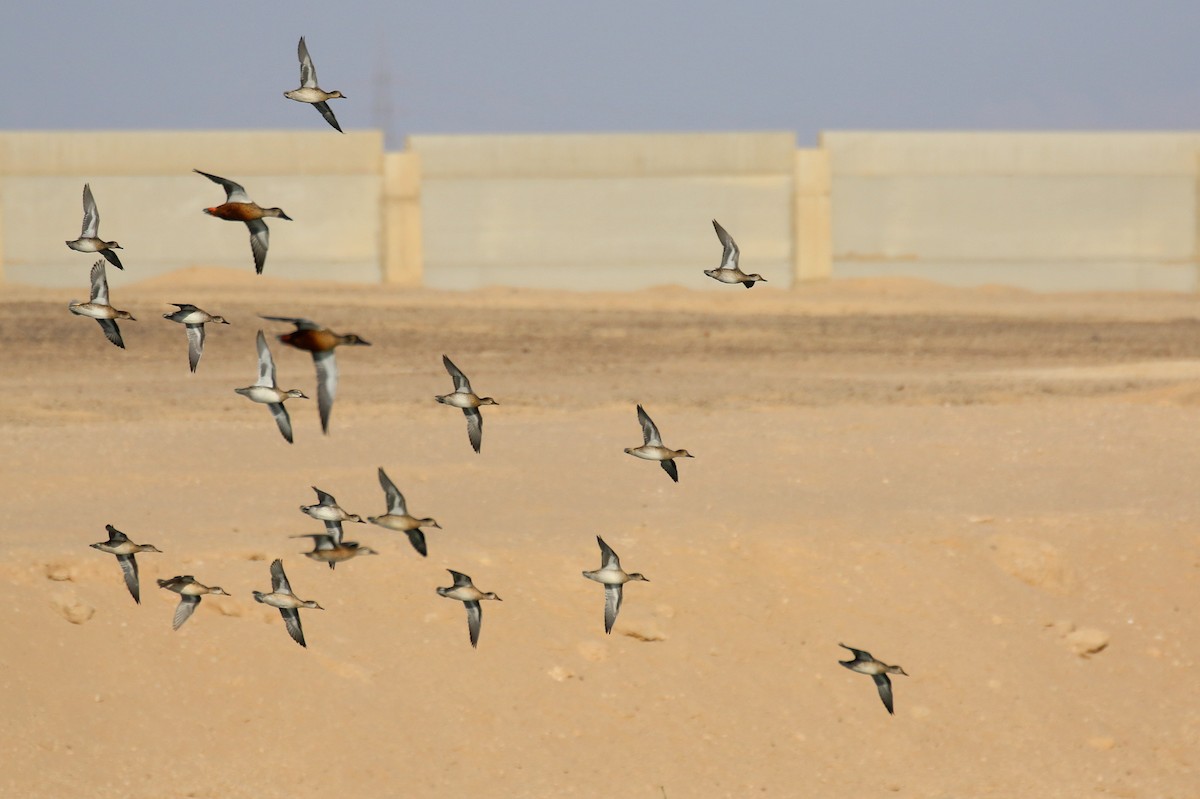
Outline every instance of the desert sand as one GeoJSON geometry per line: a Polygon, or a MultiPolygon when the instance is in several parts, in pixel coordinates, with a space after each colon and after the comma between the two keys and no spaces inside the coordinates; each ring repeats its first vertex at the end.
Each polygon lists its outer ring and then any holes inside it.
{"type": "MultiPolygon", "coordinates": [[[[5,507],[0,529],[3,617],[0,657],[0,797],[597,797],[900,796],[923,797],[1194,797],[1200,789],[1200,705],[1194,690],[1200,652],[1200,301],[1185,295],[1039,295],[999,288],[962,290],[903,280],[845,281],[786,292],[769,285],[597,294],[502,290],[457,293],[295,282],[206,268],[136,283],[135,269],[109,275],[113,302],[138,318],[121,324],[128,350],[111,347],[94,321],[67,313],[67,300],[86,291],[86,262],[76,291],[0,287],[5,507]],[[342,377],[329,435],[321,435],[315,400],[289,400],[297,442],[289,447],[265,410],[232,392],[255,381],[254,333],[287,331],[255,313],[308,317],[374,344],[338,351],[342,377]],[[385,467],[417,514],[438,518],[423,560],[398,532],[348,523],[346,536],[380,551],[330,569],[300,555],[321,524],[299,513],[317,485],[364,517],[386,510],[375,469],[385,467]],[[598,533],[651,582],[630,584],[612,636],[603,634],[603,589],[580,574],[599,567],[598,533]],[[441,354],[447,353],[499,407],[484,409],[483,454],[471,452],[462,413],[432,400],[452,387],[441,354]],[[281,556],[295,591],[326,609],[302,611],[307,650],[289,640],[277,611],[252,600],[281,556]],[[142,605],[127,594],[114,558],[91,549],[109,523],[163,552],[140,555],[142,605]],[[169,301],[192,302],[233,322],[210,330],[198,374],[189,374],[183,327],[161,319],[169,301]],[[635,404],[644,404],[670,446],[690,449],[676,486],[657,466],[621,452],[641,443],[635,404]],[[504,599],[484,604],[480,647],[470,648],[463,605],[436,595],[452,568],[504,599]],[[903,667],[889,717],[868,677],[842,669],[840,641],[903,667]],[[178,633],[170,629],[176,597],[153,582],[182,573],[233,593],[206,599],[178,633]]],[[[311,358],[272,339],[281,384],[316,395],[311,358]]]]}

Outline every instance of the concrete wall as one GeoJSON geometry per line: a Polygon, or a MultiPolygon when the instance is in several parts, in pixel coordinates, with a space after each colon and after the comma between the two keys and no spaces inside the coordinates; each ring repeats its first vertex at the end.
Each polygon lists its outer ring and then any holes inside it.
{"type": "Polygon", "coordinates": [[[835,132],[823,134],[821,142],[832,162],[832,240],[835,276],[906,275],[955,284],[1003,283],[1043,290],[1153,289],[1193,290],[1197,289],[1197,154],[1200,150],[1200,134],[1184,133],[913,133],[835,132]]]}
{"type": "Polygon", "coordinates": [[[710,222],[715,216],[740,244],[743,269],[762,273],[774,284],[789,285],[794,266],[793,199],[795,184],[795,139],[792,133],[484,136],[413,136],[408,147],[420,157],[422,176],[423,249],[426,285],[447,288],[505,285],[617,290],[673,283],[699,288],[722,287],[701,273],[720,264],[721,249],[710,222]]]}
{"type": "Polygon", "coordinates": [[[222,188],[190,170],[197,168],[242,183],[250,197],[264,206],[279,206],[296,221],[270,220],[271,238],[265,273],[273,276],[379,282],[383,251],[381,200],[383,192],[383,142],[380,132],[346,133],[230,132],[25,132],[0,134],[0,240],[5,280],[51,285],[87,285],[86,272],[95,256],[71,251],[63,243],[79,235],[82,217],[81,193],[84,183],[90,183],[101,217],[100,236],[122,244],[121,258],[131,276],[145,277],[191,265],[218,265],[254,271],[246,225],[204,216],[202,209],[225,201],[222,188]]]}
{"type": "Polygon", "coordinates": [[[190,171],[195,167],[239,181],[262,205],[279,205],[297,221],[273,220],[267,275],[455,288],[502,285],[619,290],[669,283],[718,290],[701,272],[719,261],[720,249],[709,220],[715,217],[737,238],[746,270],[762,272],[775,287],[834,277],[906,275],[955,284],[1001,283],[1045,290],[1150,289],[1198,290],[1200,133],[935,133],[835,132],[823,134],[819,149],[797,150],[791,132],[711,134],[415,136],[403,152],[385,153],[379,132],[225,132],[0,133],[0,280],[83,287],[92,256],[71,252],[62,243],[80,232],[82,185],[90,181],[102,215],[101,235],[121,242],[131,278],[194,265],[223,265],[253,273],[246,227],[207,217],[200,210],[223,201],[222,189],[190,171]]]}

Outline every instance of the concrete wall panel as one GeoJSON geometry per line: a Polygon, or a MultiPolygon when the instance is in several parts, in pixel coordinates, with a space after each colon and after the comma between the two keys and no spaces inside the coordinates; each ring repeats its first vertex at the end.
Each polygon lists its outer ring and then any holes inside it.
{"type": "Polygon", "coordinates": [[[790,132],[768,133],[504,135],[412,136],[407,147],[421,155],[424,176],[431,180],[450,179],[588,177],[786,174],[791,170],[796,136],[790,132]]]}
{"type": "Polygon", "coordinates": [[[281,207],[294,221],[270,219],[271,241],[265,272],[274,276],[379,282],[382,257],[382,138],[377,134],[331,135],[215,132],[189,133],[0,134],[0,223],[5,279],[47,285],[87,285],[87,271],[95,256],[70,251],[63,242],[78,237],[82,219],[82,187],[90,182],[101,217],[100,235],[124,246],[120,254],[130,279],[140,279],[187,266],[214,265],[254,271],[246,225],[208,217],[201,209],[225,202],[224,189],[190,170],[194,167],[240,182],[259,205],[281,207]]]}
{"type": "Polygon", "coordinates": [[[832,236],[836,276],[902,274],[961,284],[1002,283],[1044,290],[1195,287],[1197,247],[1197,157],[1200,135],[1189,133],[1076,134],[1072,133],[838,133],[822,135],[832,163],[832,236]]]}
{"type": "Polygon", "coordinates": [[[490,284],[550,286],[575,289],[620,289],[666,283],[703,287],[710,282],[701,271],[719,265],[721,249],[710,222],[716,216],[740,244],[743,267],[787,286],[791,253],[791,180],[783,177],[626,178],[443,180],[428,179],[423,187],[425,275],[428,286],[458,288],[490,284]]]}

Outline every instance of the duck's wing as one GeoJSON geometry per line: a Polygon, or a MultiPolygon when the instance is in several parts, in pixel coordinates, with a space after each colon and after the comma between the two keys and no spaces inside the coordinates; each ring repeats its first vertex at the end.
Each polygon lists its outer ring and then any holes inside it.
{"type": "Polygon", "coordinates": [[[884,705],[890,714],[894,715],[893,696],[891,683],[890,679],[886,673],[872,675],[880,697],[884,705]]]}
{"type": "Polygon", "coordinates": [[[140,591],[138,571],[138,566],[135,557],[132,555],[117,555],[116,557],[123,573],[126,585],[130,593],[137,603],[140,604],[140,591]]]}
{"type": "Polygon", "coordinates": [[[272,321],[276,321],[291,324],[295,326],[297,330],[320,330],[324,328],[311,320],[303,318],[286,317],[263,315],[260,314],[260,318],[272,321]]]}
{"type": "Polygon", "coordinates": [[[463,411],[466,418],[469,440],[475,452],[480,454],[481,446],[483,419],[482,414],[478,408],[464,408],[463,411]]]}
{"type": "Polygon", "coordinates": [[[120,543],[128,540],[127,535],[120,531],[110,524],[107,524],[105,528],[109,535],[109,539],[108,543],[120,543]]]}
{"type": "Polygon", "coordinates": [[[306,644],[300,620],[298,609],[292,608],[279,608],[280,612],[285,624],[288,634],[300,645],[306,648],[306,644]]]}
{"type": "Polygon", "coordinates": [[[427,547],[425,535],[422,530],[416,528],[407,531],[407,533],[410,543],[417,552],[423,557],[427,557],[427,547]]]}
{"type": "Polygon", "coordinates": [[[738,265],[740,250],[730,235],[714,218],[712,222],[719,240],[723,247],[722,260],[719,268],[724,269],[738,269],[738,265]]]}
{"type": "Polygon", "coordinates": [[[852,652],[855,656],[855,660],[849,662],[852,663],[862,661],[869,662],[875,660],[869,652],[851,647],[839,642],[839,646],[852,652]]]}
{"type": "Polygon", "coordinates": [[[243,187],[239,184],[233,181],[195,169],[193,171],[198,173],[223,187],[227,195],[226,202],[237,203],[247,203],[251,202],[243,187]]]}
{"type": "Polygon", "coordinates": [[[638,418],[642,428],[645,445],[654,446],[662,446],[662,441],[658,429],[640,404],[637,407],[638,418]]]}
{"type": "Polygon", "coordinates": [[[305,42],[305,38],[302,36],[299,41],[298,48],[298,57],[300,64],[300,79],[302,88],[318,88],[318,82],[316,72],[305,42]]]}
{"type": "Polygon", "coordinates": [[[405,516],[407,512],[405,498],[386,474],[381,466],[378,470],[378,475],[380,484],[385,493],[389,514],[405,516]]]}
{"type": "Polygon", "coordinates": [[[320,101],[312,104],[321,114],[326,121],[338,132],[343,132],[333,112],[326,101],[320,101]]]}
{"type": "Polygon", "coordinates": [[[250,244],[257,274],[261,274],[265,266],[265,262],[269,244],[269,229],[264,220],[260,219],[245,221],[250,233],[250,244]]]}
{"type": "Polygon", "coordinates": [[[116,320],[110,319],[96,319],[101,327],[107,339],[112,343],[120,348],[124,349],[125,346],[116,320]]]}
{"type": "Polygon", "coordinates": [[[606,634],[610,634],[620,609],[623,596],[623,585],[605,585],[605,628],[606,634]]]}
{"type": "Polygon", "coordinates": [[[318,551],[327,550],[335,548],[331,536],[326,533],[311,533],[307,534],[299,534],[288,536],[292,538],[309,538],[313,539],[314,551],[318,551]]]}
{"type": "Polygon", "coordinates": [[[173,619],[172,629],[177,630],[190,618],[201,600],[201,596],[196,596],[181,594],[180,601],[176,608],[173,619]]]}
{"type": "Polygon", "coordinates": [[[679,480],[677,467],[673,459],[668,459],[666,460],[659,461],[661,468],[670,476],[673,481],[677,483],[679,480]]]}
{"type": "Polygon", "coordinates": [[[293,436],[293,432],[289,413],[283,403],[268,403],[268,407],[273,416],[282,435],[289,444],[294,443],[293,436]]]}
{"type": "Polygon", "coordinates": [[[325,524],[327,537],[335,548],[341,546],[343,538],[343,529],[342,522],[338,520],[325,520],[325,524]]]}
{"type": "Polygon", "coordinates": [[[90,188],[90,184],[85,184],[83,191],[83,218],[80,238],[84,239],[95,238],[98,236],[99,218],[98,210],[90,188]]]}
{"type": "Polygon", "coordinates": [[[327,433],[329,420],[338,385],[338,372],[334,350],[329,350],[322,352],[313,352],[312,355],[316,371],[318,383],[318,406],[323,432],[327,433]]]}
{"type": "Polygon", "coordinates": [[[467,393],[473,393],[468,380],[464,373],[445,355],[443,355],[443,362],[446,369],[452,378],[454,382],[456,392],[467,393]]]}
{"type": "Polygon", "coordinates": [[[272,591],[275,593],[292,594],[290,584],[286,576],[281,559],[276,559],[271,564],[270,569],[272,580],[272,591]]]}
{"type": "Polygon", "coordinates": [[[203,350],[205,338],[205,328],[203,323],[198,324],[186,324],[185,327],[187,336],[189,352],[189,362],[190,370],[194,373],[197,369],[203,350]]]}
{"type": "Polygon", "coordinates": [[[466,587],[474,585],[472,579],[467,575],[448,568],[447,570],[454,580],[453,588],[466,587]]]}
{"type": "Polygon", "coordinates": [[[102,305],[109,305],[109,291],[106,277],[105,260],[102,259],[95,262],[90,272],[90,302],[102,305]]]}
{"type": "Polygon", "coordinates": [[[476,601],[465,601],[464,605],[466,609],[469,631],[470,641],[473,648],[477,647],[481,625],[481,618],[482,614],[480,602],[476,601]]]}
{"type": "Polygon", "coordinates": [[[318,505],[328,507],[336,507],[337,505],[336,499],[330,494],[312,485],[312,487],[318,497],[318,505]]]}
{"type": "Polygon", "coordinates": [[[117,268],[123,270],[123,266],[116,252],[112,249],[105,249],[101,251],[101,255],[117,268]]]}
{"type": "Polygon", "coordinates": [[[613,549],[599,536],[597,536],[597,541],[600,547],[602,560],[601,570],[611,569],[620,570],[620,565],[619,558],[613,549]]]}
{"type": "Polygon", "coordinates": [[[270,387],[276,387],[276,368],[270,351],[267,345],[263,331],[260,329],[257,334],[256,343],[258,358],[258,379],[255,385],[270,387]]]}

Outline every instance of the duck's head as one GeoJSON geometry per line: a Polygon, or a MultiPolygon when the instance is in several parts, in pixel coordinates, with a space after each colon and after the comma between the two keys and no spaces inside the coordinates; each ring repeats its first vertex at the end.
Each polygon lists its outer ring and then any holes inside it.
{"type": "Polygon", "coordinates": [[[286,396],[290,398],[300,398],[309,399],[302,391],[295,389],[286,391],[286,396]]]}
{"type": "Polygon", "coordinates": [[[442,529],[440,524],[436,520],[432,518],[425,518],[419,520],[421,526],[428,526],[433,527],[437,529],[442,529]]]}
{"type": "Polygon", "coordinates": [[[308,600],[301,603],[300,607],[307,609],[317,609],[324,610],[324,608],[315,601],[308,600]]]}
{"type": "Polygon", "coordinates": [[[115,241],[107,242],[107,249],[123,249],[119,243],[115,241]]]}
{"type": "Polygon", "coordinates": [[[630,581],[644,581],[649,582],[648,578],[640,573],[631,573],[627,575],[630,581]]]}
{"type": "Polygon", "coordinates": [[[677,450],[674,457],[693,458],[696,457],[686,450],[677,450]]]}
{"type": "Polygon", "coordinates": [[[224,317],[218,316],[212,316],[210,321],[214,323],[218,323],[227,325],[231,324],[224,317]]]}
{"type": "Polygon", "coordinates": [[[758,282],[767,282],[766,278],[757,273],[748,275],[749,279],[758,282]]]}
{"type": "Polygon", "coordinates": [[[337,90],[328,93],[328,99],[347,99],[345,95],[337,90]]]}
{"type": "Polygon", "coordinates": [[[223,595],[227,596],[231,595],[219,586],[214,587],[210,587],[208,593],[214,595],[223,595]]]}
{"type": "Polygon", "coordinates": [[[357,554],[364,555],[378,555],[378,552],[368,547],[362,546],[355,544],[353,547],[357,554]]]}
{"type": "Polygon", "coordinates": [[[500,405],[497,401],[490,397],[481,397],[479,400],[479,405],[500,405]]]}
{"type": "Polygon", "coordinates": [[[498,595],[493,592],[485,592],[481,597],[481,599],[486,599],[491,600],[502,601],[498,595]]]}
{"type": "Polygon", "coordinates": [[[136,321],[135,317],[131,313],[127,311],[121,310],[116,310],[116,319],[126,319],[132,321],[136,321]]]}
{"type": "Polygon", "coordinates": [[[160,553],[161,555],[161,550],[157,549],[154,545],[150,545],[138,545],[138,552],[147,552],[160,553]]]}
{"type": "Polygon", "coordinates": [[[355,522],[360,523],[365,523],[363,518],[356,514],[347,514],[345,521],[355,522]]]}
{"type": "Polygon", "coordinates": [[[899,666],[889,666],[885,669],[888,673],[897,674],[905,676],[910,676],[899,666]]]}
{"type": "Polygon", "coordinates": [[[273,217],[280,218],[289,221],[295,221],[280,208],[274,207],[272,208],[263,209],[263,215],[273,217]]]}
{"type": "Polygon", "coordinates": [[[366,341],[356,334],[350,333],[352,334],[347,334],[341,337],[339,344],[352,345],[371,346],[370,342],[366,341]]]}

